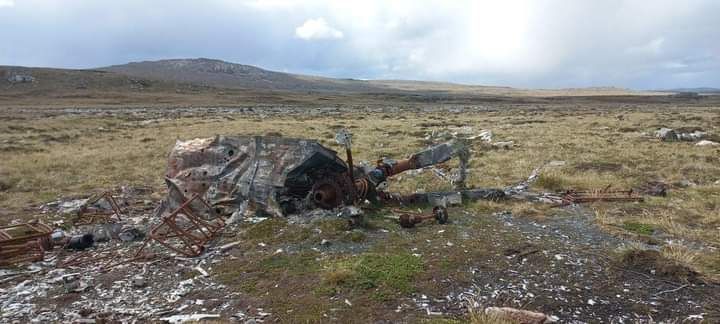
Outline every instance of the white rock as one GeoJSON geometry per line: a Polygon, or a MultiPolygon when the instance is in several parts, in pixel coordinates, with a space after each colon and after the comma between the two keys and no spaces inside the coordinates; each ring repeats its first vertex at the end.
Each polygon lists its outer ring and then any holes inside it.
{"type": "Polygon", "coordinates": [[[182,323],[194,321],[198,321],[202,319],[220,318],[220,314],[192,314],[190,315],[175,315],[168,317],[161,318],[160,320],[169,322],[170,323],[182,323]]]}
{"type": "Polygon", "coordinates": [[[701,140],[694,145],[699,146],[716,146],[720,145],[720,143],[715,142],[707,140],[701,140]]]}

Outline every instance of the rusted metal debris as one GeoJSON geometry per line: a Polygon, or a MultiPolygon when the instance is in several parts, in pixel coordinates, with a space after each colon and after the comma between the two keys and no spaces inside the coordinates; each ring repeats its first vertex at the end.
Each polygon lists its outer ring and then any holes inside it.
{"type": "Polygon", "coordinates": [[[431,213],[423,214],[412,213],[403,211],[396,210],[395,212],[400,215],[399,220],[400,225],[405,228],[411,228],[418,224],[427,220],[434,219],[440,224],[445,224],[448,220],[448,213],[446,208],[442,206],[434,206],[431,213]]]}
{"type": "Polygon", "coordinates": [[[146,239],[143,245],[134,256],[138,257],[146,246],[151,242],[156,242],[169,249],[189,257],[199,256],[204,250],[208,242],[215,238],[225,226],[224,220],[216,215],[213,208],[204,200],[199,195],[195,194],[170,213],[163,216],[160,222],[150,230],[146,239]],[[198,204],[204,208],[197,208],[198,204]]]}
{"type": "Polygon", "coordinates": [[[559,205],[567,205],[580,203],[597,202],[601,201],[606,202],[641,202],[645,199],[632,189],[626,190],[613,190],[609,187],[599,190],[580,191],[570,190],[563,193],[559,205]]]}
{"type": "MultiPolygon", "coordinates": [[[[380,203],[389,202],[383,197],[394,197],[398,196],[384,191],[390,178],[408,170],[430,167],[459,157],[461,169],[454,183],[459,190],[463,189],[469,157],[469,151],[464,140],[457,139],[432,146],[405,159],[396,160],[382,157],[374,166],[355,166],[352,161],[351,134],[341,131],[335,139],[346,148],[347,162],[342,160],[335,151],[327,148],[312,140],[265,136],[224,136],[186,141],[178,141],[170,154],[166,178],[170,193],[156,213],[158,217],[168,214],[194,195],[201,196],[218,215],[226,217],[250,212],[280,216],[302,213],[315,208],[332,209],[365,201],[380,203]]],[[[470,199],[502,199],[504,192],[497,190],[492,196],[477,191],[469,190],[462,193],[462,197],[470,199]]],[[[428,197],[416,196],[414,200],[431,201],[428,197]]]]}
{"type": "Polygon", "coordinates": [[[50,237],[52,229],[46,225],[37,221],[25,223],[0,227],[0,265],[6,265],[15,264],[28,261],[39,261],[43,260],[45,251],[51,248],[50,237]]]}
{"type": "Polygon", "coordinates": [[[74,221],[74,225],[85,225],[103,223],[120,222],[122,219],[122,211],[116,200],[109,191],[105,191],[105,192],[91,196],[80,208],[74,221]],[[103,200],[105,200],[111,208],[110,210],[96,207],[97,203],[103,200]]]}
{"type": "Polygon", "coordinates": [[[132,254],[131,256],[124,255],[120,250],[114,247],[109,247],[99,251],[90,251],[75,253],[59,261],[57,265],[59,267],[81,267],[92,264],[96,264],[102,269],[109,269],[121,265],[137,261],[148,261],[153,259],[157,256],[152,253],[142,253],[142,250],[132,254]]]}

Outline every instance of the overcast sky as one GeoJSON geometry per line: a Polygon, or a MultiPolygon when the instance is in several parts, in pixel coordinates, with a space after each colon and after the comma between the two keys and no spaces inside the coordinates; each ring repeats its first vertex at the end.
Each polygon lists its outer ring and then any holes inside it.
{"type": "Polygon", "coordinates": [[[12,65],[87,68],[145,60],[204,57],[254,65],[273,70],[346,78],[435,80],[477,84],[543,88],[601,86],[615,86],[642,89],[707,86],[720,87],[720,0],[648,0],[422,1],[418,0],[338,1],[125,0],[119,1],[83,0],[0,0],[0,65],[12,65]]]}

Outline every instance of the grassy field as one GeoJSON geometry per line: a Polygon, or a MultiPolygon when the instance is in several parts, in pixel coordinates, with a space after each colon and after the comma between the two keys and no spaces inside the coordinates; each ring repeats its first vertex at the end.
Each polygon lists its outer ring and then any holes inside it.
{"type": "MultiPolygon", "coordinates": [[[[544,169],[531,191],[550,192],[569,189],[636,188],[652,181],[662,181],[671,186],[667,197],[649,197],[644,203],[597,203],[586,206],[605,233],[628,241],[658,246],[664,257],[701,273],[707,280],[717,280],[720,272],[720,147],[698,147],[689,142],[661,142],[650,135],[660,127],[700,129],[720,137],[720,110],[716,107],[679,106],[637,107],[598,104],[569,108],[538,105],[477,111],[471,109],[400,113],[390,111],[369,113],[345,109],[331,115],[294,113],[266,116],[260,111],[243,114],[204,113],[186,117],[170,109],[160,114],[110,112],[106,115],[5,112],[0,124],[0,223],[37,217],[35,206],[63,197],[75,196],[123,185],[151,186],[155,201],[162,196],[166,157],[176,140],[227,134],[267,134],[318,139],[327,146],[338,149],[332,138],[338,128],[347,127],[354,135],[354,159],[372,161],[382,156],[401,158],[426,146],[429,133],[464,126],[492,130],[496,141],[515,141],[512,150],[496,149],[476,141],[472,147],[469,186],[505,188],[526,178],[532,170],[550,161],[565,161],[565,165],[544,169]]],[[[472,282],[465,270],[482,260],[493,260],[490,269],[503,267],[504,257],[496,255],[501,247],[519,245],[523,239],[515,233],[481,237],[474,235],[494,224],[480,216],[507,210],[517,217],[543,222],[564,213],[547,205],[524,202],[475,202],[451,210],[452,224],[445,226],[423,226],[411,231],[401,231],[396,223],[386,218],[388,210],[369,211],[365,227],[353,230],[338,220],[324,220],[309,227],[274,219],[245,227],[236,236],[243,239],[242,252],[212,270],[218,279],[274,312],[280,321],[306,322],[329,316],[341,320],[394,318],[393,312],[402,307],[402,298],[417,292],[437,296],[472,282]],[[339,253],[322,253],[311,248],[328,239],[339,253]],[[271,254],[276,248],[294,253],[271,254]]],[[[391,191],[407,192],[450,189],[450,185],[427,171],[414,176],[401,176],[391,182],[391,191]]],[[[449,317],[441,321],[467,320],[484,321],[479,313],[462,318],[449,317]]],[[[606,251],[610,258],[626,252],[606,251]]],[[[417,314],[418,321],[433,321],[417,314]]]]}

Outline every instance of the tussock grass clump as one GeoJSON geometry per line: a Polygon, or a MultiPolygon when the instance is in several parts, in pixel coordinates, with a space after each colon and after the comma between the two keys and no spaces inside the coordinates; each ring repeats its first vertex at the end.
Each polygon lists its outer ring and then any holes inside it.
{"type": "Polygon", "coordinates": [[[569,183],[560,173],[556,172],[547,172],[539,175],[535,183],[534,182],[534,187],[543,189],[549,191],[560,191],[569,188],[569,183]]]}
{"type": "Polygon", "coordinates": [[[653,273],[658,276],[666,278],[670,280],[682,282],[698,282],[700,276],[692,264],[696,261],[696,256],[694,256],[686,250],[667,248],[660,251],[643,249],[637,246],[631,246],[621,250],[617,257],[617,262],[620,267],[643,273],[653,273]]]}
{"type": "Polygon", "coordinates": [[[651,225],[637,222],[630,221],[627,221],[623,224],[623,228],[628,231],[643,235],[651,235],[654,233],[654,229],[651,225]]]}
{"type": "Polygon", "coordinates": [[[324,283],[335,286],[341,286],[365,290],[374,289],[376,296],[390,296],[400,293],[406,294],[413,291],[413,280],[423,269],[423,263],[421,258],[406,253],[396,254],[365,253],[355,257],[336,262],[326,267],[322,277],[324,283]]]}

